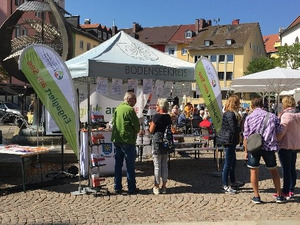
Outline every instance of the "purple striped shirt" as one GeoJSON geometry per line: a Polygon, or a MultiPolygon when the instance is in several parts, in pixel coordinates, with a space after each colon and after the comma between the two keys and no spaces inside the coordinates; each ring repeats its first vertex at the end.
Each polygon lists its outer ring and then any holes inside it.
{"type": "MultiPolygon", "coordinates": [[[[276,135],[281,131],[280,122],[278,118],[275,114],[271,113],[269,113],[269,117],[265,130],[263,134],[264,141],[263,148],[268,151],[276,151],[278,150],[278,146],[277,139],[276,135]]],[[[264,110],[260,108],[255,108],[253,112],[246,117],[244,125],[244,130],[243,135],[246,140],[249,136],[249,135],[258,132],[256,133],[261,133],[263,128],[264,119],[267,114],[268,113],[264,110]]]]}

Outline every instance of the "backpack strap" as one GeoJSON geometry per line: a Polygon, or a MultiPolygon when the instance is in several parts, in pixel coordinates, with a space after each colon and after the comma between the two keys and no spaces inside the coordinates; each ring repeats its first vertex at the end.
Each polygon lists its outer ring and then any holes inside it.
{"type": "Polygon", "coordinates": [[[268,112],[264,119],[263,127],[262,130],[261,134],[262,136],[264,132],[268,121],[269,119],[269,114],[271,113],[268,112]]]}

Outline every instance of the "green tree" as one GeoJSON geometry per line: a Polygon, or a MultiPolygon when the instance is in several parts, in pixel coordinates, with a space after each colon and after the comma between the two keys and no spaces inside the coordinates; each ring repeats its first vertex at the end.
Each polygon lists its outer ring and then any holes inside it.
{"type": "Polygon", "coordinates": [[[278,58],[276,59],[281,67],[286,68],[284,67],[289,67],[293,69],[296,69],[300,67],[300,43],[295,43],[292,45],[288,45],[280,46],[278,49],[278,58]]]}
{"type": "Polygon", "coordinates": [[[251,61],[247,68],[247,71],[244,72],[245,76],[246,75],[262,71],[274,68],[276,67],[276,63],[274,59],[269,58],[265,57],[259,57],[261,58],[256,58],[251,61]]]}

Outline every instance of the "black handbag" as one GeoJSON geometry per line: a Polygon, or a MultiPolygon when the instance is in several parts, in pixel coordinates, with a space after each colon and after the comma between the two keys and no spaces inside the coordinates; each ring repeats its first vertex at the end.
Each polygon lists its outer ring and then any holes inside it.
{"type": "Polygon", "coordinates": [[[172,133],[170,129],[170,128],[166,127],[164,134],[163,132],[156,132],[153,136],[153,141],[154,147],[152,151],[153,154],[162,154],[173,153],[175,150],[175,146],[172,133]]]}
{"type": "Polygon", "coordinates": [[[230,130],[226,130],[221,128],[221,129],[217,135],[216,138],[216,143],[220,145],[228,145],[232,144],[231,135],[232,137],[230,130]]]}

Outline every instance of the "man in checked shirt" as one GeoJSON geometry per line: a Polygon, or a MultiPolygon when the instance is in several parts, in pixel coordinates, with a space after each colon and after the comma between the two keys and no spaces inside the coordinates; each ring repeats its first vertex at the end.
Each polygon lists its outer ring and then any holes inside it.
{"type": "Polygon", "coordinates": [[[251,102],[252,113],[247,116],[245,120],[243,136],[244,136],[244,145],[246,153],[247,165],[250,169],[250,176],[251,184],[254,192],[254,196],[251,201],[256,204],[261,203],[259,192],[259,188],[258,184],[260,159],[263,158],[264,162],[272,177],[276,192],[277,195],[276,200],[277,203],[282,203],[286,202],[286,200],[281,193],[280,178],[276,162],[276,154],[275,154],[278,150],[278,146],[277,139],[276,135],[281,131],[280,122],[277,116],[273,113],[269,113],[269,117],[266,124],[264,131],[262,135],[264,140],[262,149],[254,153],[248,153],[247,148],[247,139],[251,134],[256,133],[260,133],[263,129],[264,124],[264,120],[268,112],[263,109],[263,102],[262,98],[253,98],[251,102]]]}

